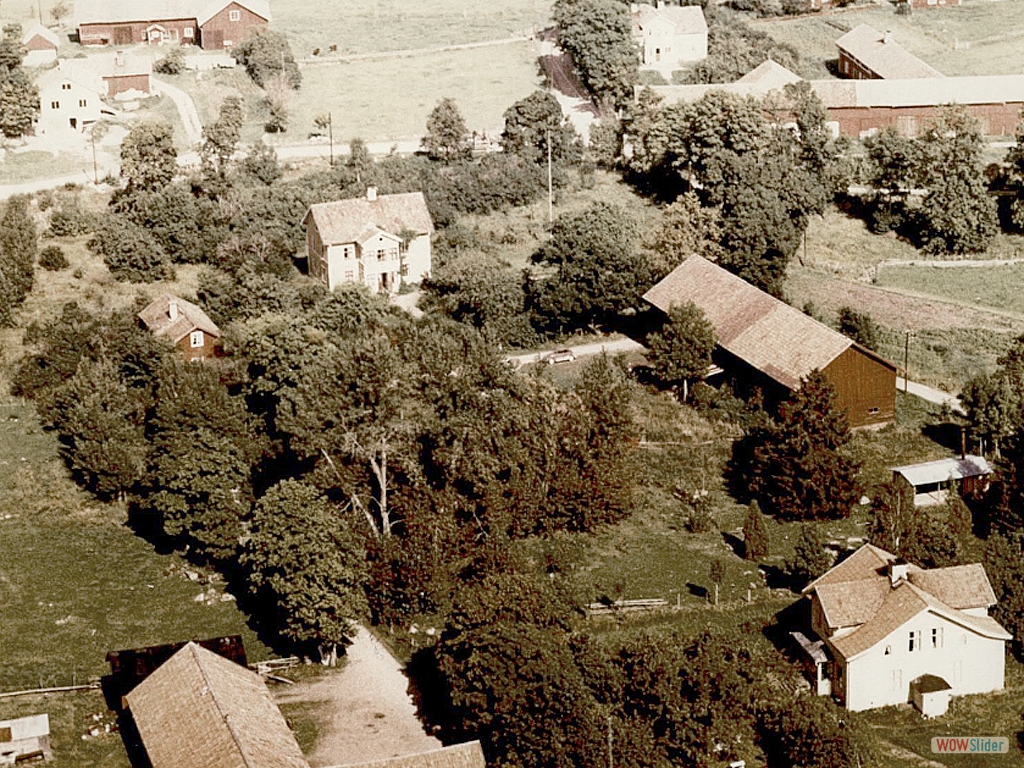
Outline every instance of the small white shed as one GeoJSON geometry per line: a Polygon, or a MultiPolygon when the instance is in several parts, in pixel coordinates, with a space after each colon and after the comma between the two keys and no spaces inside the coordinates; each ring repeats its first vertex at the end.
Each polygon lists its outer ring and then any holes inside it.
{"type": "Polygon", "coordinates": [[[893,468],[894,480],[902,480],[914,488],[914,506],[930,506],[943,503],[946,499],[946,494],[951,487],[962,493],[976,493],[987,489],[992,468],[984,457],[973,455],[962,456],[903,466],[893,468]]]}
{"type": "Polygon", "coordinates": [[[49,736],[50,732],[48,715],[44,713],[10,720],[0,720],[0,765],[12,764],[38,757],[50,759],[51,755],[49,736]]]}
{"type": "Polygon", "coordinates": [[[911,692],[914,705],[924,717],[937,717],[945,714],[948,708],[952,688],[947,681],[940,677],[932,674],[925,674],[915,679],[911,684],[911,692]]]}

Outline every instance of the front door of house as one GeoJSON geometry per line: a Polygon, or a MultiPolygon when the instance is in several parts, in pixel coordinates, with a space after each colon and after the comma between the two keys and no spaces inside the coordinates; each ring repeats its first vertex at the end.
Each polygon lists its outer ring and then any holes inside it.
{"type": "Polygon", "coordinates": [[[70,118],[69,119],[69,124],[71,129],[77,129],[77,119],[73,117],[72,117],[70,118]]]}

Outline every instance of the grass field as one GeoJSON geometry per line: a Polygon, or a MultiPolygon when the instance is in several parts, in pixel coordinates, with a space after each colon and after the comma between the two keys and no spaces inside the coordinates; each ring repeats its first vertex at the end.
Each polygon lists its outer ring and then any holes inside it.
{"type": "Polygon", "coordinates": [[[860,23],[866,23],[881,31],[891,30],[895,40],[910,52],[926,61],[947,76],[1024,73],[1024,62],[1019,53],[1024,36],[1024,16],[1016,2],[996,3],[966,0],[962,6],[917,10],[910,16],[898,16],[891,5],[869,6],[840,13],[758,22],[756,27],[782,42],[792,44],[801,52],[806,76],[821,78],[832,76],[824,64],[837,58],[835,40],[860,23]],[[962,50],[953,48],[959,42],[962,50]]]}

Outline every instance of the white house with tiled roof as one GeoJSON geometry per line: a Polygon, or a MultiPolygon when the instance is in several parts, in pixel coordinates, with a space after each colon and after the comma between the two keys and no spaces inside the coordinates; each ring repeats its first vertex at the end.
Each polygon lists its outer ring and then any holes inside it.
{"type": "Polygon", "coordinates": [[[387,195],[378,195],[375,187],[370,187],[365,197],[317,204],[310,207],[302,221],[306,231],[309,274],[332,290],[342,283],[362,283],[376,293],[396,293],[403,282],[419,282],[431,272],[431,236],[435,230],[422,192],[387,195]]]}
{"type": "Polygon", "coordinates": [[[866,544],[804,589],[811,602],[811,628],[821,641],[805,646],[832,683],[820,693],[830,692],[849,710],[859,711],[914,701],[927,716],[943,715],[949,697],[1002,690],[1004,683],[1005,642],[1013,637],[987,613],[997,601],[982,565],[974,564],[924,570],[870,544],[866,544]]]}

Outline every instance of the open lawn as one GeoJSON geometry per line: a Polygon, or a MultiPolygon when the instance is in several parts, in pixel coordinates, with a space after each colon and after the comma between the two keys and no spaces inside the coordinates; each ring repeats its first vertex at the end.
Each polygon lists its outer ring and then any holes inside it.
{"type": "Polygon", "coordinates": [[[887,266],[881,270],[875,281],[877,285],[937,297],[975,308],[989,308],[1018,315],[1024,322],[1024,264],[1005,265],[986,267],[933,267],[925,263],[918,266],[887,266]]]}
{"type": "Polygon", "coordinates": [[[1024,15],[1016,2],[996,3],[967,0],[961,6],[917,10],[910,16],[897,16],[892,5],[867,6],[837,13],[755,22],[756,27],[781,42],[788,43],[799,49],[804,65],[804,76],[823,78],[834,76],[825,65],[838,57],[834,41],[859,24],[865,23],[881,31],[891,30],[896,41],[909,51],[948,76],[1024,73],[1024,60],[1020,55],[1020,47],[1024,39],[1024,15]]]}
{"type": "MultiPolygon", "coordinates": [[[[427,116],[442,98],[450,97],[456,101],[470,130],[494,130],[502,128],[504,111],[515,102],[533,92],[540,84],[536,62],[537,53],[532,42],[516,43],[390,59],[310,65],[302,67],[303,84],[291,101],[289,132],[281,139],[288,141],[303,139],[314,129],[313,120],[319,115],[332,112],[335,141],[345,141],[356,137],[372,140],[409,138],[424,134],[427,116]]],[[[421,44],[431,44],[425,36],[421,44]]]]}

